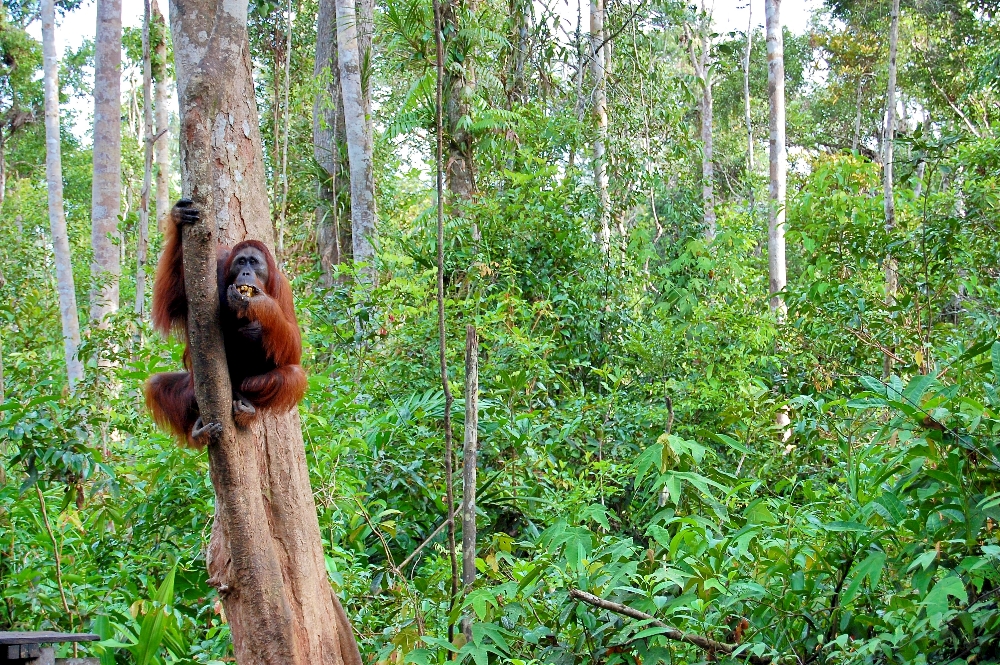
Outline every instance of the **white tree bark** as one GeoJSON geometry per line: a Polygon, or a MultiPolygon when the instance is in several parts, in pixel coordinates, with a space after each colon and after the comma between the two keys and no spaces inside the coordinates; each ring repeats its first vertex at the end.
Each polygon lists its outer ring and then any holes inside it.
{"type": "MultiPolygon", "coordinates": [[[[887,234],[892,235],[895,229],[895,208],[893,190],[893,172],[895,120],[896,114],[896,96],[897,52],[899,25],[899,0],[893,0],[891,17],[887,90],[885,120],[883,136],[883,183],[884,205],[884,223],[887,234]]],[[[884,264],[885,278],[885,300],[888,307],[895,306],[898,285],[897,264],[891,254],[887,254],[884,264]]],[[[883,375],[889,376],[892,370],[893,362],[890,354],[885,354],[883,362],[883,375]]]]}
{"type": "Polygon", "coordinates": [[[781,293],[786,285],[785,230],[786,186],[787,180],[787,160],[785,126],[785,98],[782,25],[780,18],[780,0],[765,0],[769,103],[770,109],[769,176],[769,220],[768,243],[770,306],[780,322],[784,320],[787,310],[781,293]]]}
{"type": "Polygon", "coordinates": [[[155,84],[155,100],[154,104],[156,132],[155,153],[156,172],[155,185],[157,229],[162,233],[170,211],[169,188],[170,159],[168,130],[169,120],[167,105],[169,82],[166,69],[166,38],[164,20],[156,0],[152,0],[151,10],[152,14],[152,24],[156,37],[154,61],[156,65],[154,72],[155,84]]]}
{"type": "Polygon", "coordinates": [[[152,17],[150,0],[145,0],[142,40],[143,58],[143,98],[144,168],[142,189],[140,195],[140,216],[136,252],[136,282],[134,312],[140,321],[143,317],[145,306],[145,287],[151,188],[152,184],[153,150],[153,114],[152,71],[150,35],[152,17]]]}
{"type": "Polygon", "coordinates": [[[610,229],[611,207],[607,169],[606,144],[608,132],[608,125],[606,95],[606,72],[608,51],[604,33],[605,5],[603,0],[590,0],[591,71],[594,82],[593,105],[593,113],[597,127],[597,135],[593,144],[593,163],[595,187],[598,195],[599,213],[599,240],[601,250],[606,256],[610,248],[610,229]]]}
{"type": "Polygon", "coordinates": [[[362,81],[358,39],[358,27],[354,0],[337,0],[337,42],[350,176],[353,258],[355,262],[364,266],[360,274],[362,280],[370,284],[375,284],[376,273],[374,262],[374,243],[376,239],[376,226],[371,136],[368,130],[362,81]]]}
{"type": "Polygon", "coordinates": [[[96,287],[91,289],[91,320],[99,325],[107,314],[117,311],[119,304],[119,284],[121,272],[119,218],[121,211],[121,41],[122,37],[121,0],[97,0],[97,23],[95,41],[95,61],[92,208],[92,246],[93,252],[92,275],[96,287]]]}
{"type": "Polygon", "coordinates": [[[63,204],[63,187],[61,167],[61,157],[58,79],[59,65],[56,53],[54,0],[41,0],[41,13],[43,48],[45,125],[46,133],[46,168],[49,216],[57,276],[57,281],[68,382],[71,392],[83,377],[83,366],[76,354],[80,344],[79,322],[69,243],[63,204]]]}

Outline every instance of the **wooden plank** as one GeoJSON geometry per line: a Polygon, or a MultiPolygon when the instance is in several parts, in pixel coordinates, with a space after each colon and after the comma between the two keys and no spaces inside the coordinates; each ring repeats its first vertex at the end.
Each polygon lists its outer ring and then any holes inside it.
{"type": "Polygon", "coordinates": [[[65,633],[50,631],[14,631],[10,632],[0,631],[0,646],[7,645],[37,644],[50,643],[77,642],[97,641],[101,638],[97,635],[89,633],[65,633]]]}

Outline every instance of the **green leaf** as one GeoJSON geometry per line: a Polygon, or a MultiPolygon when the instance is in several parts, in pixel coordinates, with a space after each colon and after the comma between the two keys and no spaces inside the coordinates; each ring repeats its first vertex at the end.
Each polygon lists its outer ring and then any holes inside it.
{"type": "Polygon", "coordinates": [[[878,583],[883,568],[886,560],[886,556],[884,552],[872,552],[863,562],[856,567],[854,577],[844,593],[841,600],[842,604],[847,604],[856,596],[864,580],[868,578],[871,587],[875,587],[878,583]]]}
{"type": "Polygon", "coordinates": [[[174,618],[169,608],[173,600],[174,582],[177,564],[175,563],[158,589],[152,608],[143,617],[138,642],[129,649],[133,654],[137,665],[150,665],[156,657],[169,621],[174,618]]]}
{"type": "Polygon", "coordinates": [[[958,575],[950,575],[938,581],[925,598],[922,604],[926,609],[928,617],[936,627],[940,625],[942,615],[949,611],[949,597],[956,598],[960,603],[968,604],[968,598],[964,583],[958,575]]]}

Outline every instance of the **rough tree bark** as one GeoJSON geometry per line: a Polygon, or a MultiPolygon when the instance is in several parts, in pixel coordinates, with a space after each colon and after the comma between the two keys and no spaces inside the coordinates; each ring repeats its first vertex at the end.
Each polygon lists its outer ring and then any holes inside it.
{"type": "Polygon", "coordinates": [[[170,209],[169,181],[170,161],[168,132],[169,120],[167,105],[169,81],[167,76],[165,26],[163,17],[156,0],[152,0],[151,9],[152,16],[151,33],[155,40],[153,62],[153,75],[155,82],[155,98],[154,103],[156,132],[155,153],[156,172],[155,185],[157,228],[162,234],[170,209]]]}
{"type": "MultiPolygon", "coordinates": [[[[893,192],[893,149],[896,109],[896,96],[897,52],[899,25],[899,0],[893,0],[891,18],[885,124],[883,136],[883,173],[884,219],[886,233],[891,236],[895,229],[895,208],[893,192]]],[[[884,262],[885,284],[885,304],[890,308],[895,305],[898,286],[897,264],[891,254],[887,254],[884,262]]],[[[883,363],[883,374],[887,377],[891,374],[893,366],[892,355],[885,353],[883,363]]]]}
{"type": "MultiPolygon", "coordinates": [[[[467,324],[465,367],[465,412],[462,473],[463,481],[462,523],[462,582],[466,592],[471,589],[476,577],[477,530],[476,511],[479,382],[478,373],[479,348],[476,326],[467,324]]],[[[471,617],[466,616],[462,621],[462,630],[468,640],[472,640],[471,617]]]]}
{"type": "Polygon", "coordinates": [[[713,81],[710,67],[711,47],[711,13],[706,10],[702,0],[700,22],[697,39],[686,25],[690,61],[701,86],[701,94],[698,104],[700,120],[700,135],[703,149],[702,160],[702,183],[703,221],[706,238],[710,241],[714,239],[716,234],[716,218],[714,192],[713,101],[712,89],[713,81]],[[696,52],[696,41],[701,49],[696,52]]]}
{"type": "Polygon", "coordinates": [[[236,659],[242,665],[361,664],[351,626],[330,585],[326,571],[314,501],[310,487],[298,413],[261,415],[248,429],[237,430],[232,418],[232,393],[219,321],[219,299],[216,282],[216,246],[253,237],[273,246],[247,34],[247,0],[172,0],[170,10],[181,122],[180,140],[183,190],[201,208],[203,221],[183,231],[185,283],[190,311],[188,333],[198,403],[203,420],[222,424],[222,432],[208,447],[212,483],[216,494],[216,512],[207,557],[211,584],[218,588],[230,626],[236,659]]]}
{"type": "Polygon", "coordinates": [[[64,210],[60,136],[58,64],[55,45],[54,0],[42,0],[40,11],[41,15],[43,46],[44,92],[46,148],[46,168],[49,218],[57,275],[57,289],[59,297],[65,359],[69,387],[71,392],[83,377],[83,366],[76,354],[80,344],[79,322],[68,236],[64,210]]]}
{"type": "Polygon", "coordinates": [[[365,266],[360,275],[361,279],[371,284],[375,284],[374,247],[376,228],[371,136],[366,115],[366,105],[362,81],[361,58],[359,49],[357,12],[354,0],[336,0],[338,57],[350,176],[353,258],[356,263],[361,263],[365,266]]]}
{"type": "Polygon", "coordinates": [[[91,269],[94,286],[91,291],[90,317],[93,322],[100,324],[107,314],[117,311],[119,304],[119,285],[121,270],[119,219],[121,211],[121,49],[122,39],[121,0],[98,0],[94,63],[95,76],[94,99],[92,208],[92,239],[93,261],[91,269]]]}
{"type": "Polygon", "coordinates": [[[145,307],[145,274],[147,257],[150,201],[152,178],[154,140],[153,129],[152,71],[150,34],[152,18],[150,0],[145,0],[142,40],[143,74],[143,93],[144,171],[142,189],[140,195],[140,216],[136,252],[136,282],[134,312],[141,321],[145,307]]]}
{"type": "Polygon", "coordinates": [[[314,68],[314,76],[321,84],[314,101],[313,114],[313,156],[326,175],[319,185],[319,196],[322,203],[316,210],[317,243],[324,284],[328,287],[333,285],[333,267],[352,254],[350,224],[342,222],[342,211],[350,209],[340,194],[349,187],[345,177],[346,167],[339,147],[345,143],[345,125],[337,50],[336,19],[336,0],[319,0],[314,68]]]}
{"type": "Polygon", "coordinates": [[[593,145],[593,163],[595,187],[598,195],[599,211],[599,238],[601,250],[606,256],[610,248],[610,220],[611,206],[607,170],[606,145],[608,130],[606,95],[606,67],[607,45],[604,34],[605,0],[591,0],[590,8],[591,62],[591,71],[594,83],[592,110],[597,127],[597,133],[593,145]]]}

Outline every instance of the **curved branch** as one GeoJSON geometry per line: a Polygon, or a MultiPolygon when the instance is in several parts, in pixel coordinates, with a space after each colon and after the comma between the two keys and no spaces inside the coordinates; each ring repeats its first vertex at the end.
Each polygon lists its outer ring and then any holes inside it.
{"type": "MultiPolygon", "coordinates": [[[[651,625],[667,629],[661,635],[671,640],[688,643],[706,651],[731,655],[739,648],[739,644],[730,644],[716,641],[700,635],[685,633],[665,623],[646,613],[628,606],[604,599],[589,593],[576,589],[570,589],[569,593],[572,598],[611,612],[639,620],[649,621],[651,625]]],[[[749,655],[748,661],[754,665],[769,665],[772,661],[772,657],[764,656],[749,655]]]]}

